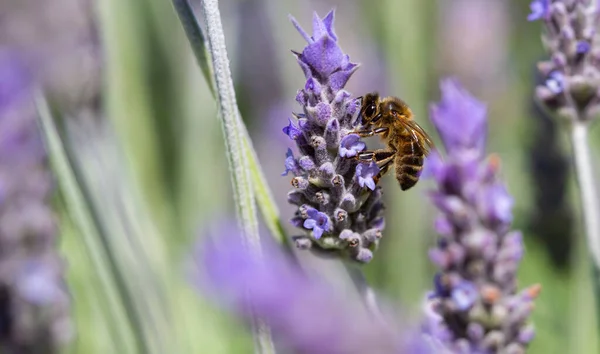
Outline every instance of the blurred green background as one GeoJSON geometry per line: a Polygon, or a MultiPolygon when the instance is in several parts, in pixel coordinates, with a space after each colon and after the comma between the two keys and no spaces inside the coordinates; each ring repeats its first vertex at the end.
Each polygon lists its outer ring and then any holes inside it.
{"type": "MultiPolygon", "coordinates": [[[[0,44],[34,53],[55,115],[60,116],[57,134],[63,141],[67,159],[56,180],[62,192],[56,201],[62,220],[61,250],[68,263],[68,281],[73,297],[77,336],[68,353],[174,352],[217,353],[247,353],[253,344],[241,325],[195,293],[186,274],[190,253],[199,229],[211,219],[234,211],[223,143],[214,100],[201,73],[169,0],[46,0],[2,0],[0,11],[11,16],[0,18],[0,44]]],[[[520,285],[542,283],[543,289],[532,318],[538,331],[530,353],[598,353],[597,328],[587,262],[565,131],[536,108],[531,97],[536,77],[534,63],[545,56],[540,40],[541,23],[527,23],[529,1],[452,0],[360,0],[316,1],[268,0],[222,0],[220,6],[239,105],[284,221],[294,210],[285,202],[290,180],[281,176],[286,148],[292,144],[281,131],[292,111],[300,110],[293,97],[305,80],[290,50],[299,50],[305,45],[287,18],[290,13],[308,30],[313,10],[322,16],[336,7],[336,29],[342,49],[362,65],[346,88],[356,96],[372,91],[403,97],[411,106],[420,124],[432,131],[428,118],[428,103],[439,99],[438,79],[448,75],[456,77],[489,107],[489,150],[502,157],[502,173],[515,200],[515,228],[524,231],[527,250],[520,272],[520,285]]],[[[387,224],[383,242],[372,263],[364,267],[369,282],[389,299],[418,314],[424,293],[431,287],[433,271],[426,252],[435,242],[432,224],[435,213],[425,194],[431,185],[425,181],[403,194],[393,178],[386,178],[387,224]]],[[[593,150],[598,157],[598,132],[592,129],[593,150]]],[[[62,149],[57,140],[54,151],[62,149]]],[[[295,231],[286,225],[289,236],[295,231]]]]}

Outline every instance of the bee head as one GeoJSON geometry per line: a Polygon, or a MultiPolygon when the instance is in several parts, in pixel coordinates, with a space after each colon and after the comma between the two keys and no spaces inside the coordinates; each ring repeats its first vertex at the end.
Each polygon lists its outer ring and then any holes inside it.
{"type": "Polygon", "coordinates": [[[370,93],[365,95],[362,101],[361,114],[361,124],[366,125],[370,123],[373,123],[373,119],[378,116],[379,112],[379,97],[378,93],[370,93]]]}

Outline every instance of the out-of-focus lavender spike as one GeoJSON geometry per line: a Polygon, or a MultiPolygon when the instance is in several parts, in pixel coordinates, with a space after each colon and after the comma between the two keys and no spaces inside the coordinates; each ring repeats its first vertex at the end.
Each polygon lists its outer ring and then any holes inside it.
{"type": "Polygon", "coordinates": [[[544,79],[544,83],[536,87],[536,97],[551,110],[572,121],[589,121],[600,114],[600,95],[598,91],[600,87],[600,48],[597,44],[599,39],[596,33],[596,27],[598,23],[598,4],[594,1],[535,0],[531,4],[531,13],[528,17],[529,21],[542,20],[546,29],[543,35],[543,42],[550,55],[549,60],[538,63],[538,68],[544,79]]]}
{"type": "Polygon", "coordinates": [[[64,281],[64,263],[57,253],[56,244],[57,231],[54,214],[48,205],[53,186],[51,176],[47,168],[44,147],[36,125],[36,113],[31,94],[30,79],[27,72],[13,52],[0,49],[0,250],[0,317],[2,321],[2,332],[0,336],[0,351],[12,353],[55,353],[69,340],[72,334],[69,312],[69,297],[64,281]]]}
{"type": "Polygon", "coordinates": [[[486,107],[469,94],[454,80],[445,80],[441,82],[442,100],[431,107],[431,118],[442,139],[447,155],[443,161],[438,155],[433,160],[430,172],[438,187],[431,194],[432,200],[441,212],[435,227],[440,235],[437,246],[430,251],[430,259],[440,270],[434,280],[434,288],[426,303],[428,321],[425,327],[429,334],[443,343],[445,347],[455,353],[523,353],[532,337],[532,329],[526,323],[540,289],[539,285],[534,285],[521,292],[517,291],[516,272],[524,251],[521,234],[510,230],[512,218],[511,210],[513,201],[502,182],[498,179],[499,159],[494,156],[485,159],[486,107]]]}
{"type": "Polygon", "coordinates": [[[240,233],[233,222],[226,222],[213,229],[214,235],[204,235],[211,240],[198,244],[192,275],[194,281],[205,294],[217,300],[249,321],[254,314],[268,323],[276,344],[282,352],[322,354],[384,353],[397,354],[424,354],[443,353],[431,350],[434,341],[427,341],[423,335],[415,331],[407,331],[407,324],[401,325],[387,312],[375,317],[359,299],[339,293],[322,279],[309,276],[295,263],[294,259],[267,238],[262,248],[262,257],[258,258],[241,246],[240,233]]]}
{"type": "Polygon", "coordinates": [[[295,237],[297,245],[302,248],[313,246],[321,250],[336,251],[359,262],[369,262],[379,239],[372,237],[372,229],[377,229],[380,238],[383,225],[381,192],[374,179],[380,169],[374,164],[359,164],[355,156],[367,147],[356,134],[351,134],[361,103],[342,88],[357,68],[359,64],[352,63],[339,47],[333,27],[334,15],[333,11],[322,19],[314,13],[312,36],[303,30],[295,19],[290,20],[309,44],[300,52],[293,52],[307,80],[303,89],[299,90],[295,100],[302,105],[303,114],[294,114],[296,120],[290,120],[282,131],[296,142],[299,153],[297,160],[288,153],[285,163],[285,174],[291,172],[296,176],[292,180],[294,190],[289,193],[289,202],[299,206],[292,223],[303,229],[305,234],[295,237]],[[321,223],[308,214],[308,210],[318,212],[327,223],[321,223]],[[339,237],[344,231],[360,236],[347,239],[339,237]]]}
{"type": "MultiPolygon", "coordinates": [[[[547,110],[567,121],[571,140],[576,175],[578,183],[588,249],[590,254],[594,270],[592,274],[596,290],[600,289],[600,218],[600,204],[588,138],[588,130],[592,121],[597,120],[600,115],[600,38],[597,33],[600,17],[600,5],[597,0],[536,0],[531,3],[531,13],[528,20],[542,20],[544,24],[543,43],[550,55],[550,60],[538,62],[538,68],[544,79],[544,84],[536,86],[536,97],[547,110]]],[[[596,295],[597,305],[600,304],[600,296],[596,295]]]]}

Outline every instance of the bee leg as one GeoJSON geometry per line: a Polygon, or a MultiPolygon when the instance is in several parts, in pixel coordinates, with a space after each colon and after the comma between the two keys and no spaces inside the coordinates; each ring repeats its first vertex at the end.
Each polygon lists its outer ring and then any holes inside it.
{"type": "Polygon", "coordinates": [[[351,133],[359,135],[361,137],[369,137],[374,135],[375,133],[371,130],[358,130],[351,132],[351,133]]]}
{"type": "Polygon", "coordinates": [[[385,162],[389,159],[393,158],[396,153],[397,152],[393,150],[379,149],[378,150],[366,151],[362,152],[357,155],[357,159],[361,161],[373,161],[377,163],[385,162]]]}
{"type": "Polygon", "coordinates": [[[361,137],[369,137],[378,134],[384,134],[389,132],[389,128],[384,127],[380,127],[373,130],[360,130],[354,131],[351,133],[357,134],[361,137]]]}
{"type": "Polygon", "coordinates": [[[378,174],[373,178],[376,184],[377,184],[381,177],[387,173],[392,165],[393,165],[394,161],[393,157],[390,158],[390,159],[386,161],[383,165],[380,166],[380,170],[378,174]]]}

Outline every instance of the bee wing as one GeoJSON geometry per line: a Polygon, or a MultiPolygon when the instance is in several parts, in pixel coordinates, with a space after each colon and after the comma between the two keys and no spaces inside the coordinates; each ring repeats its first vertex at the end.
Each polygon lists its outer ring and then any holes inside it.
{"type": "Polygon", "coordinates": [[[403,119],[399,119],[401,125],[408,131],[412,138],[419,146],[423,151],[426,156],[434,145],[433,142],[427,133],[413,120],[403,119]]]}

